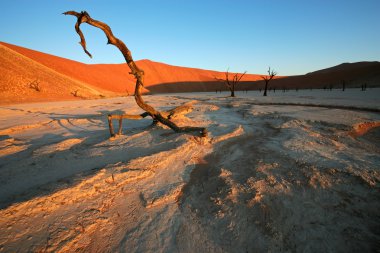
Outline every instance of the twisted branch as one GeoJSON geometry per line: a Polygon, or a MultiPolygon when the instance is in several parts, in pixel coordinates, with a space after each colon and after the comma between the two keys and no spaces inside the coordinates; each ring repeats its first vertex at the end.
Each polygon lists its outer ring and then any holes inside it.
{"type": "MultiPolygon", "coordinates": [[[[80,13],[73,11],[68,11],[62,14],[67,15],[71,15],[77,17],[77,21],[75,27],[76,31],[79,35],[81,40],[80,43],[85,53],[91,57],[93,56],[89,52],[86,47],[86,43],[85,38],[81,30],[80,31],[80,26],[82,23],[86,23],[102,30],[105,34],[108,40],[107,44],[111,44],[115,46],[120,50],[124,57],[131,71],[130,73],[136,78],[135,93],[134,95],[137,105],[144,110],[148,114],[144,114],[144,116],[150,115],[154,121],[157,121],[169,127],[177,132],[198,132],[202,136],[207,136],[207,129],[200,127],[180,127],[178,126],[168,118],[163,116],[163,114],[151,106],[145,103],[141,95],[141,89],[144,85],[144,71],[137,66],[133,59],[130,51],[124,43],[113,35],[110,27],[106,24],[100,21],[95,20],[91,18],[89,14],[85,10],[80,13]]],[[[121,117],[121,119],[119,115],[120,121],[122,118],[135,119],[139,119],[143,116],[129,115],[126,114],[121,117]]],[[[117,117],[111,114],[109,118],[110,126],[110,131],[112,136],[113,129],[111,132],[112,118],[117,117]]]]}

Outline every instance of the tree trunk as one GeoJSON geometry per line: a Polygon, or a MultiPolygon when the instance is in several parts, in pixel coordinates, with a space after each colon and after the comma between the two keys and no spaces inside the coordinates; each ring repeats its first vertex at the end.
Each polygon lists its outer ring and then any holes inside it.
{"type": "Polygon", "coordinates": [[[277,75],[277,74],[273,69],[271,70],[269,66],[268,72],[268,76],[261,76],[261,77],[265,82],[265,87],[263,96],[267,96],[267,91],[269,83],[273,78],[273,77],[277,75]]]}
{"type": "Polygon", "coordinates": [[[269,82],[265,81],[265,87],[263,96],[267,96],[267,93],[268,83],[269,82]]]}
{"type": "MultiPolygon", "coordinates": [[[[82,46],[85,53],[92,57],[90,53],[86,50],[86,42],[83,34],[81,30],[80,31],[80,26],[83,22],[103,30],[108,40],[107,44],[111,44],[117,47],[123,55],[131,71],[130,74],[134,75],[136,79],[135,91],[134,95],[137,105],[145,111],[146,111],[148,115],[152,117],[154,121],[157,121],[169,127],[177,132],[198,132],[202,136],[207,136],[207,130],[202,127],[180,127],[165,117],[158,111],[154,108],[146,103],[144,101],[141,95],[141,89],[144,84],[144,71],[137,66],[133,59],[130,51],[123,42],[114,36],[112,32],[110,27],[106,24],[102,22],[92,19],[88,13],[84,11],[80,13],[73,11],[69,11],[62,14],[68,15],[72,15],[77,17],[77,22],[75,26],[76,31],[79,35],[81,39],[80,43],[82,46]]],[[[141,118],[141,115],[124,115],[123,119],[124,118],[132,119],[141,118]]],[[[109,118],[112,125],[112,114],[109,118]]]]}

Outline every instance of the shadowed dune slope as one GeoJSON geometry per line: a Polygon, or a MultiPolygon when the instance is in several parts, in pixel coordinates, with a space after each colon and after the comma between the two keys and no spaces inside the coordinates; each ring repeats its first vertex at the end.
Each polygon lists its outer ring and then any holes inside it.
{"type": "MultiPolygon", "coordinates": [[[[308,88],[328,88],[331,86],[334,88],[342,88],[344,82],[346,88],[360,87],[365,84],[372,87],[380,87],[380,62],[374,61],[376,62],[367,62],[345,63],[332,67],[309,73],[304,75],[292,76],[275,80],[272,82],[272,86],[281,89],[285,87],[288,88],[297,88],[301,89],[308,88]]],[[[261,87],[264,85],[261,81],[258,86],[261,87]]]]}

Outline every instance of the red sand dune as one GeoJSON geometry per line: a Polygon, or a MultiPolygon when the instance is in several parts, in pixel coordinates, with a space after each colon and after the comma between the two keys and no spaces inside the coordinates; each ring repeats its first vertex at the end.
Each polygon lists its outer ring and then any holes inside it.
{"type": "Polygon", "coordinates": [[[99,98],[103,96],[115,96],[116,94],[109,91],[94,87],[86,83],[63,74],[56,71],[8,48],[0,44],[0,103],[34,102],[41,101],[50,101],[74,99],[85,98],[99,98]],[[30,88],[30,84],[34,83],[39,85],[40,91],[30,88]],[[71,93],[78,91],[76,97],[71,93]]]}
{"type": "MultiPolygon", "coordinates": [[[[0,42],[1,53],[0,58],[0,103],[78,99],[71,94],[78,89],[80,98],[94,98],[125,95],[134,93],[134,78],[130,73],[129,67],[125,64],[86,64],[6,43],[0,42]],[[36,79],[40,81],[43,91],[37,92],[29,88],[29,83],[36,79]]],[[[136,62],[139,67],[145,71],[145,87],[153,93],[210,91],[221,90],[226,90],[224,83],[215,80],[215,77],[224,78],[226,73],[215,71],[184,67],[173,66],[148,60],[140,60],[136,62]]],[[[380,62],[359,62],[350,64],[346,63],[330,68],[303,75],[286,77],[277,77],[271,82],[270,86],[277,89],[288,88],[321,88],[332,85],[336,88],[341,86],[343,79],[347,87],[357,87],[365,83],[369,86],[380,86],[380,62]]],[[[264,84],[259,74],[246,74],[236,90],[250,90],[263,88],[264,84]]]]}
{"type": "MultiPolygon", "coordinates": [[[[102,89],[108,90],[114,92],[125,93],[127,89],[131,94],[134,89],[134,80],[133,76],[129,74],[129,68],[125,63],[121,64],[85,64],[40,52],[6,43],[1,42],[1,44],[21,54],[58,72],[65,75],[102,89]]],[[[136,62],[139,67],[145,71],[145,85],[148,89],[152,86],[167,83],[204,82],[202,83],[215,82],[215,77],[220,78],[224,78],[224,73],[220,72],[193,68],[181,67],[173,66],[148,60],[140,60],[136,62]]],[[[260,75],[246,74],[241,81],[254,81],[260,79],[260,75]]],[[[205,86],[203,91],[211,90],[215,90],[214,86],[210,89],[205,86]]],[[[184,91],[178,86],[176,92],[184,91]]],[[[161,92],[165,92],[164,88],[161,92]]]]}
{"type": "Polygon", "coordinates": [[[126,82],[126,78],[131,79],[128,74],[129,70],[126,65],[122,64],[102,65],[104,64],[89,65],[63,58],[25,48],[5,43],[0,43],[18,53],[19,53],[60,73],[73,78],[102,89],[104,89],[115,92],[125,92],[127,87],[126,82]]]}

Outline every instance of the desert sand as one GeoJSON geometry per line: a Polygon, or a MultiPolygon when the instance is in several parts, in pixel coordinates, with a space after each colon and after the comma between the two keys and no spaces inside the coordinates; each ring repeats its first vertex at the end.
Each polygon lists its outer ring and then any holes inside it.
{"type": "Polygon", "coordinates": [[[0,106],[0,252],[374,252],[380,248],[379,184],[380,144],[380,89],[370,89],[364,92],[357,89],[343,91],[270,92],[268,97],[263,97],[257,91],[237,92],[237,98],[229,98],[227,93],[183,93],[167,95],[146,95],[146,102],[163,110],[194,100],[194,110],[186,116],[174,119],[180,125],[205,126],[209,132],[208,137],[202,138],[187,134],[176,133],[160,125],[152,127],[150,119],[136,121],[124,120],[123,135],[109,138],[106,114],[113,112],[141,113],[131,97],[39,103],[9,104],[0,106]]]}

